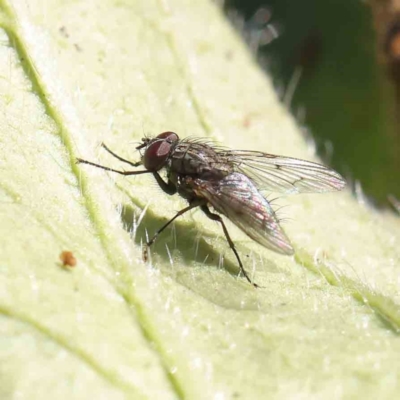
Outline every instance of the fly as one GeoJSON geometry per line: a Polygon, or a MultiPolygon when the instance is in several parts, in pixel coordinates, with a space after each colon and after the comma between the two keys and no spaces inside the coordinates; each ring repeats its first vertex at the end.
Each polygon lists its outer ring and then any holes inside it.
{"type": "Polygon", "coordinates": [[[228,150],[211,145],[201,139],[192,138],[180,139],[175,132],[164,132],[153,138],[143,138],[136,150],[140,151],[141,157],[139,161],[133,162],[120,157],[103,144],[105,150],[120,161],[136,168],[142,166],[142,170],[127,171],[114,169],[78,158],[76,163],[87,164],[126,176],[151,173],[164,192],[169,195],[178,194],[188,201],[188,206],[181,210],[159,229],[146,244],[144,255],[160,234],[178,217],[199,206],[207,217],[220,223],[228,243],[236,258],[243,276],[254,286],[259,287],[250,278],[246,271],[221,215],[225,216],[252,239],[267,248],[283,255],[291,255],[295,252],[290,241],[281,227],[275,213],[263,194],[264,191],[291,193],[320,192],[341,190],[345,185],[345,180],[334,170],[313,162],[256,151],[236,150],[228,150]],[[159,173],[164,168],[166,172],[166,181],[161,177],[159,173]]]}

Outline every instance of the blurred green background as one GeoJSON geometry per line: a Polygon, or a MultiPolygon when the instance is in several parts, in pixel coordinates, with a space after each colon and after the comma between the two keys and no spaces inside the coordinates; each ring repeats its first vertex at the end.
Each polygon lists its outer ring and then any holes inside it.
{"type": "Polygon", "coordinates": [[[391,78],[387,62],[382,56],[384,44],[376,28],[377,9],[373,4],[354,0],[304,0],[300,2],[293,0],[271,0],[267,3],[259,0],[229,0],[224,5],[229,15],[235,9],[245,20],[244,30],[249,42],[257,41],[262,35],[275,29],[280,32],[278,37],[270,43],[259,47],[257,54],[263,61],[263,65],[273,77],[275,85],[284,99],[292,82],[299,78],[290,106],[291,111],[310,131],[315,140],[320,156],[352,182],[359,181],[364,192],[379,206],[388,206],[387,196],[391,194],[400,199],[400,134],[395,82],[391,78]],[[268,13],[255,13],[261,7],[267,7],[271,15],[267,22],[268,13]]]}

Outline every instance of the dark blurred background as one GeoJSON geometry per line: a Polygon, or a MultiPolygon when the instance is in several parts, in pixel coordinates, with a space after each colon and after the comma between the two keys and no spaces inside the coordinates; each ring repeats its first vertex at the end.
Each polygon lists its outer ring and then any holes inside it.
{"type": "Polygon", "coordinates": [[[396,3],[387,0],[364,2],[360,0],[271,0],[267,2],[258,0],[227,0],[224,7],[234,25],[240,30],[266,70],[272,75],[275,86],[282,99],[301,124],[310,130],[322,158],[354,183],[359,181],[363,192],[378,206],[389,206],[388,197],[400,199],[400,75],[399,71],[400,49],[400,10],[396,10],[396,3]]]}

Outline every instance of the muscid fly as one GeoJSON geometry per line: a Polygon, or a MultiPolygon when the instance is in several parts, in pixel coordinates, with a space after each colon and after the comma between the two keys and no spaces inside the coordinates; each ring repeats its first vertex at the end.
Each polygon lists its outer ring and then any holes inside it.
{"type": "Polygon", "coordinates": [[[257,151],[229,150],[213,146],[200,139],[187,138],[182,140],[175,132],[164,132],[153,138],[143,138],[141,144],[136,149],[142,152],[140,161],[133,163],[119,156],[102,144],[106,151],[122,162],[134,167],[144,166],[143,170],[129,171],[117,170],[78,158],[77,163],[87,164],[126,176],[151,173],[163,191],[169,195],[178,194],[187,200],[189,205],[181,210],[155,233],[153,237],[146,243],[145,250],[153,244],[159,234],[177,218],[193,208],[200,207],[207,217],[220,223],[228,243],[238,262],[240,269],[247,280],[254,286],[259,286],[252,282],[244,267],[220,213],[229,219],[252,239],[267,248],[283,255],[292,255],[294,250],[288,238],[280,225],[275,213],[262,193],[264,191],[291,193],[318,192],[341,190],[345,185],[344,179],[335,171],[319,164],[299,159],[274,155],[257,151]],[[162,169],[166,170],[166,181],[158,174],[162,169]],[[219,214],[212,212],[210,206],[219,214]]]}

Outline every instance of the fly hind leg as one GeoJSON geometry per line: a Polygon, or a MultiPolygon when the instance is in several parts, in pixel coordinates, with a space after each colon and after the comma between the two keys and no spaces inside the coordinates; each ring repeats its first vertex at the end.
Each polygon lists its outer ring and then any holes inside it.
{"type": "Polygon", "coordinates": [[[251,284],[256,288],[261,287],[255,283],[251,280],[243,266],[242,262],[237,251],[233,241],[231,239],[225,224],[223,220],[220,215],[211,212],[208,207],[207,205],[203,205],[202,204],[201,209],[206,215],[209,218],[220,223],[224,232],[226,238],[228,242],[229,246],[233,252],[239,264],[240,269],[244,276],[250,284],[251,284]]]}

